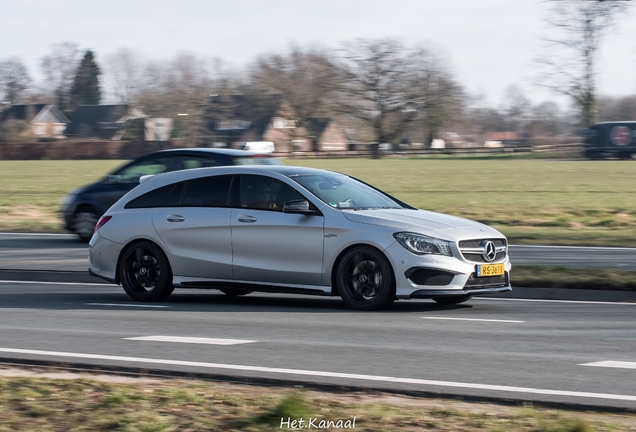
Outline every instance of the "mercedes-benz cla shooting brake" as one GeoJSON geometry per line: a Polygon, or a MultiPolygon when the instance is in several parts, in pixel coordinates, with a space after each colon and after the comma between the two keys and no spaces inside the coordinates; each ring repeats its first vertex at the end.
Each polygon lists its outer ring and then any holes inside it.
{"type": "Polygon", "coordinates": [[[275,165],[204,168],[160,174],[147,178],[110,208],[97,223],[89,248],[89,273],[122,286],[130,297],[139,301],[162,301],[177,288],[218,289],[229,295],[241,295],[255,291],[338,296],[352,309],[373,310],[387,307],[396,299],[429,298],[444,304],[461,303],[476,295],[510,291],[507,240],[500,232],[480,223],[457,217],[417,209],[361,181],[346,175],[324,170],[275,165]]]}

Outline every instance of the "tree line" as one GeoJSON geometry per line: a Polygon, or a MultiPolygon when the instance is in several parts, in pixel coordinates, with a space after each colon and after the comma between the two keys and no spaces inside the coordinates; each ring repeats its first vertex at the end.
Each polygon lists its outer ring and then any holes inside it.
{"type": "Polygon", "coordinates": [[[611,30],[615,17],[627,7],[626,2],[565,0],[549,2],[552,9],[546,21],[553,33],[545,35],[543,55],[536,62],[540,70],[534,83],[568,97],[572,104],[566,111],[551,100],[534,105],[517,85],[508,86],[500,106],[491,106],[483,96],[469,94],[454,74],[447,56],[442,50],[431,45],[410,46],[396,39],[358,39],[347,42],[338,50],[292,46],[284,52],[262,55],[245,68],[236,71],[219,58],[205,59],[190,53],[181,53],[166,61],[144,60],[141,54],[125,47],[103,57],[98,64],[96,54],[89,50],[82,53],[77,44],[68,42],[54,45],[50,53],[41,59],[40,65],[44,79],[40,86],[34,86],[24,63],[16,57],[0,61],[0,90],[6,103],[53,103],[70,115],[77,106],[98,104],[106,100],[113,103],[142,105],[146,113],[154,117],[176,117],[176,126],[183,136],[195,141],[203,110],[210,95],[244,94],[250,97],[256,109],[269,109],[267,95],[280,94],[290,108],[289,115],[296,126],[304,126],[308,119],[318,117],[335,117],[354,140],[379,143],[412,140],[429,144],[449,131],[481,139],[489,132],[513,131],[522,136],[555,136],[576,131],[600,120],[636,120],[636,95],[615,98],[598,96],[596,86],[596,60],[603,36],[611,30]]]}

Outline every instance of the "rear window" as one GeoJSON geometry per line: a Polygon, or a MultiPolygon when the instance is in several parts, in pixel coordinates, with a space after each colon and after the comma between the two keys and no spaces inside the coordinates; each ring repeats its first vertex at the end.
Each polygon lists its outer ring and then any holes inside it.
{"type": "Polygon", "coordinates": [[[125,208],[145,208],[168,207],[175,207],[180,205],[185,182],[182,182],[173,184],[162,187],[149,192],[137,198],[126,204],[125,208]]]}

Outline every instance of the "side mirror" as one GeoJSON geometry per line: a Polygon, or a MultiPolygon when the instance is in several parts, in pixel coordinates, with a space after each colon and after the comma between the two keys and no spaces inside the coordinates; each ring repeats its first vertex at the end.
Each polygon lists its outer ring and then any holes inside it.
{"type": "Polygon", "coordinates": [[[294,200],[286,201],[283,206],[283,213],[302,214],[309,215],[314,214],[314,210],[310,210],[308,201],[304,199],[296,199],[294,200]]]}

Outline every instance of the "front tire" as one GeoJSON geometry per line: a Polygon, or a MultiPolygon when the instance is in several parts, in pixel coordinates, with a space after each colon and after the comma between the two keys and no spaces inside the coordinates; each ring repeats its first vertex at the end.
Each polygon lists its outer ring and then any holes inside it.
{"type": "Polygon", "coordinates": [[[342,299],[349,307],[359,310],[376,310],[387,307],[395,300],[395,280],[392,268],[385,256],[376,249],[368,246],[358,246],[346,252],[339,262],[336,273],[336,287],[342,299]]]}
{"type": "Polygon", "coordinates": [[[157,246],[152,243],[146,241],[135,243],[127,248],[123,254],[120,263],[119,273],[122,286],[127,294],[134,300],[142,302],[155,302],[164,300],[173,292],[172,275],[169,263],[163,251],[157,246]]]}
{"type": "Polygon", "coordinates": [[[473,295],[464,295],[463,296],[459,296],[437,297],[433,297],[432,299],[439,304],[450,305],[459,304],[467,301],[471,299],[473,295]]]}

